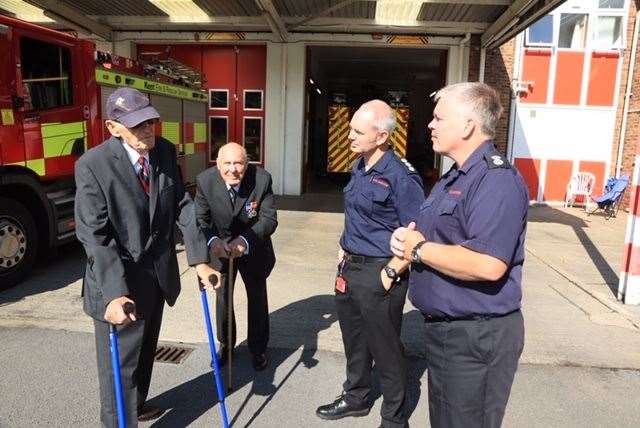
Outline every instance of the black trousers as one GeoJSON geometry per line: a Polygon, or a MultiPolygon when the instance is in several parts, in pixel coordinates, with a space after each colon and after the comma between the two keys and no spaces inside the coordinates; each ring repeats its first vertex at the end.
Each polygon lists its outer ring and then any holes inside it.
{"type": "MultiPolygon", "coordinates": [[[[264,353],[267,347],[269,336],[269,321],[266,279],[263,275],[256,275],[255,269],[251,269],[250,265],[241,260],[234,260],[233,284],[239,271],[244,282],[247,295],[248,307],[248,344],[250,352],[255,355],[264,353]]],[[[235,311],[232,320],[232,337],[229,343],[228,338],[228,314],[229,302],[233,306],[233,301],[228,302],[228,279],[216,291],[216,324],[218,340],[223,345],[235,346],[236,340],[236,330],[235,311]]],[[[224,260],[222,272],[228,273],[228,260],[224,260]]]]}
{"type": "MultiPolygon", "coordinates": [[[[147,285],[144,289],[144,296],[140,295],[142,291],[130,296],[136,303],[136,310],[143,318],[124,326],[118,327],[121,375],[127,418],[127,427],[137,427],[137,410],[143,406],[148,394],[157,344],[163,315],[164,301],[161,291],[153,274],[148,272],[147,285]]],[[[94,324],[101,409],[100,415],[102,426],[107,427],[118,427],[117,410],[114,389],[114,382],[112,372],[109,333],[109,323],[95,320],[94,324]]]]}
{"type": "Polygon", "coordinates": [[[517,311],[503,317],[478,320],[426,323],[426,349],[428,373],[429,405],[430,425],[435,428],[501,427],[502,421],[520,356],[524,346],[524,324],[521,312],[517,311]]]}
{"type": "Polygon", "coordinates": [[[404,410],[405,395],[407,383],[405,362],[400,337],[402,316],[407,290],[407,282],[405,278],[388,292],[384,288],[379,274],[386,262],[354,263],[346,261],[341,273],[347,282],[346,293],[336,291],[335,299],[347,362],[347,378],[343,386],[347,402],[353,405],[359,405],[368,401],[372,385],[372,365],[374,360],[379,375],[383,401],[381,409],[383,427],[405,427],[407,419],[404,410]]]}

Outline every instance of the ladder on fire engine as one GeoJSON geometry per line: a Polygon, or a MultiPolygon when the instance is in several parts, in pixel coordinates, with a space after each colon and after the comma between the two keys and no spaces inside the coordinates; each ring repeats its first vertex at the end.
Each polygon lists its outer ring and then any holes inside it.
{"type": "Polygon", "coordinates": [[[145,73],[149,75],[162,76],[170,80],[176,84],[189,87],[195,89],[202,89],[204,81],[204,77],[201,72],[189,66],[170,58],[165,59],[154,59],[145,65],[145,73]]]}

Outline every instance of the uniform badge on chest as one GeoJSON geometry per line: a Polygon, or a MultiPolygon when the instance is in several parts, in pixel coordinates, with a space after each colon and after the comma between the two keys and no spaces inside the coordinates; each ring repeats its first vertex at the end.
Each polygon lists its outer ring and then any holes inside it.
{"type": "Polygon", "coordinates": [[[245,211],[247,215],[248,218],[252,218],[256,216],[257,216],[258,203],[255,201],[250,201],[252,202],[247,202],[245,205],[245,211]]]}

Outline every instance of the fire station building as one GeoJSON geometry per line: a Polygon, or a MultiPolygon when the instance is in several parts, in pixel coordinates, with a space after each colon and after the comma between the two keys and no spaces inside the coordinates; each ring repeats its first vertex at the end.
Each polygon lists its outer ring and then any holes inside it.
{"type": "Polygon", "coordinates": [[[363,102],[376,97],[387,101],[396,111],[399,126],[391,139],[395,150],[410,161],[430,183],[449,167],[452,162],[433,153],[427,128],[434,107],[430,94],[447,84],[466,81],[484,81],[497,88],[506,108],[496,141],[526,179],[533,202],[563,202],[569,178],[579,170],[596,174],[596,195],[609,175],[629,174],[640,128],[638,115],[639,101],[632,96],[634,83],[638,81],[636,44],[638,35],[635,0],[197,0],[180,2],[161,0],[128,1],[124,0],[0,1],[0,13],[78,33],[78,37],[94,39],[99,50],[139,60],[163,59],[179,62],[203,73],[206,79],[202,84],[209,94],[207,159],[212,164],[220,145],[232,140],[245,145],[251,161],[262,164],[274,177],[274,192],[286,195],[338,191],[353,159],[346,143],[350,113],[363,102]]]}

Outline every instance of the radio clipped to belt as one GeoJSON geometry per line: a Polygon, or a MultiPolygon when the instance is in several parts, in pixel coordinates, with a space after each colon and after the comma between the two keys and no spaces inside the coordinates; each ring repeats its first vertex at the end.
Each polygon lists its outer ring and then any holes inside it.
{"type": "Polygon", "coordinates": [[[343,258],[339,265],[338,269],[338,273],[336,277],[335,288],[337,292],[342,294],[346,293],[347,286],[347,282],[343,276],[343,270],[345,265],[346,259],[347,258],[343,258]]]}

